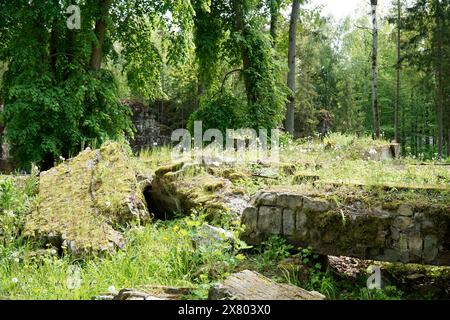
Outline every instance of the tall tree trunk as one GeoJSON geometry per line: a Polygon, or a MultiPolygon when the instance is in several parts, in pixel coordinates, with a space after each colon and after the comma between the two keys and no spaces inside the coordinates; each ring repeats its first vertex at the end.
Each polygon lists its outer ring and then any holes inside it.
{"type": "Polygon", "coordinates": [[[295,131],[295,103],[296,81],[296,41],[297,29],[299,14],[300,0],[293,0],[291,16],[290,23],[289,38],[288,61],[289,72],[288,73],[287,84],[291,92],[287,106],[286,117],[286,131],[293,135],[295,131]]]}
{"type": "Polygon", "coordinates": [[[437,113],[438,133],[438,137],[437,141],[438,149],[438,156],[439,160],[443,160],[444,149],[443,151],[444,145],[444,119],[443,102],[442,81],[443,83],[442,76],[442,67],[438,65],[437,76],[438,85],[437,92],[437,99],[436,97],[437,105],[437,113]]]}
{"type": "Polygon", "coordinates": [[[111,4],[112,0],[99,0],[100,14],[95,24],[95,31],[94,31],[96,38],[96,42],[92,45],[92,49],[90,65],[92,70],[96,71],[100,70],[103,56],[103,49],[106,36],[107,28],[107,20],[109,16],[109,11],[111,4]]]}
{"type": "Polygon", "coordinates": [[[396,68],[397,73],[396,100],[394,115],[394,140],[399,143],[399,123],[400,101],[401,81],[400,77],[401,67],[401,0],[398,0],[397,7],[397,64],[396,68]]]}
{"type": "Polygon", "coordinates": [[[274,48],[276,47],[277,39],[277,31],[279,12],[279,0],[269,0],[270,12],[271,17],[270,26],[270,32],[272,40],[272,47],[274,48]]]}
{"type": "MultiPolygon", "coordinates": [[[[253,93],[253,88],[251,80],[249,77],[248,72],[251,66],[248,49],[246,45],[241,45],[241,52],[243,64],[244,83],[245,83],[246,90],[248,102],[250,104],[256,102],[257,98],[253,93]]],[[[235,29],[236,31],[241,33],[244,38],[246,31],[245,28],[244,14],[243,0],[233,0],[233,5],[235,29]]]]}
{"type": "Polygon", "coordinates": [[[446,139],[447,143],[446,141],[447,144],[447,152],[446,154],[447,158],[450,158],[450,129],[447,129],[447,136],[446,134],[447,140],[446,139]]]}
{"type": "MultiPolygon", "coordinates": [[[[450,19],[446,18],[441,19],[442,25],[442,30],[444,30],[445,40],[441,42],[445,45],[445,51],[447,52],[445,72],[444,76],[445,82],[445,92],[443,104],[443,111],[445,115],[444,122],[444,128],[446,144],[446,154],[447,158],[450,158],[450,74],[449,57],[448,55],[450,51],[450,36],[448,32],[449,28],[449,20],[450,19]]],[[[445,8],[446,15],[448,18],[449,14],[450,7],[447,2],[447,6],[445,8]]]]}
{"type": "Polygon", "coordinates": [[[376,139],[381,139],[380,122],[380,116],[378,102],[378,72],[377,68],[378,48],[378,34],[377,11],[378,0],[371,0],[372,12],[373,37],[372,60],[372,103],[373,123],[374,135],[376,139]]]}
{"type": "Polygon", "coordinates": [[[438,146],[438,155],[439,161],[443,159],[444,152],[443,147],[444,149],[444,89],[443,68],[441,59],[443,58],[442,41],[442,20],[441,15],[440,4],[436,1],[436,27],[435,36],[436,42],[435,61],[437,88],[437,95],[436,100],[437,104],[436,108],[437,108],[438,140],[437,144],[438,146]]]}

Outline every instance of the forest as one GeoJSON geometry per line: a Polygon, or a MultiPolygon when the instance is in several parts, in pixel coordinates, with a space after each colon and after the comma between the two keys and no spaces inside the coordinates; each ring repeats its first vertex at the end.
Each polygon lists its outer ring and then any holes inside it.
{"type": "Polygon", "coordinates": [[[158,296],[169,299],[330,300],[450,299],[450,0],[360,0],[350,15],[340,16],[325,13],[325,0],[0,0],[0,299],[151,299],[158,296]],[[240,150],[253,144],[254,136],[232,136],[234,160],[226,162],[206,141],[222,150],[225,141],[218,137],[243,128],[268,132],[270,157],[253,161],[252,150],[240,150]],[[175,146],[185,135],[189,149],[174,158],[175,146]],[[258,291],[246,292],[244,282],[262,284],[258,291]],[[192,156],[200,147],[203,159],[192,156]],[[199,143],[196,126],[203,125],[199,143]]]}
{"type": "Polygon", "coordinates": [[[296,137],[314,136],[324,122],[328,131],[371,135],[401,142],[403,154],[425,159],[443,159],[450,155],[449,67],[449,11],[447,1],[395,2],[374,21],[368,4],[364,5],[359,16],[348,17],[339,21],[321,15],[320,7],[304,6],[301,1],[204,1],[104,1],[80,3],[80,29],[68,29],[65,10],[74,1],[1,1],[0,50],[1,100],[5,106],[1,117],[13,156],[25,167],[32,162],[51,167],[56,157],[76,154],[85,146],[133,133],[128,111],[118,100],[128,98],[137,99],[147,105],[162,101],[170,102],[174,120],[181,127],[189,126],[189,121],[202,120],[205,128],[285,128],[286,132],[296,137]]]}

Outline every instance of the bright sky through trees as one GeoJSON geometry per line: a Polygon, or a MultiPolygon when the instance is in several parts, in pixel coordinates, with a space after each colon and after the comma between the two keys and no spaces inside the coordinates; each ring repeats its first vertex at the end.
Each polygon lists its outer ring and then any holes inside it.
{"type": "MultiPolygon", "coordinates": [[[[369,0],[311,0],[310,3],[311,6],[321,5],[325,6],[323,11],[325,15],[329,15],[333,16],[337,19],[343,18],[349,15],[354,15],[357,10],[359,11],[363,8],[363,4],[366,4],[367,8],[369,5],[369,0]]],[[[390,0],[379,0],[380,7],[386,8],[390,5],[390,0]]]]}

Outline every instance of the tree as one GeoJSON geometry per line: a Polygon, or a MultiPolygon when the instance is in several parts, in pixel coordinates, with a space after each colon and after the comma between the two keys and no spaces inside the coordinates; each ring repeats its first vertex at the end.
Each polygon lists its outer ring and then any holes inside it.
{"type": "Polygon", "coordinates": [[[233,31],[232,40],[239,50],[241,54],[244,80],[247,98],[247,106],[246,110],[247,120],[246,122],[249,127],[257,130],[261,128],[270,130],[278,128],[281,124],[284,112],[286,92],[285,87],[277,81],[276,70],[270,39],[261,31],[264,21],[254,14],[259,10],[257,3],[249,0],[232,0],[233,18],[234,29],[233,31]]]}
{"type": "Polygon", "coordinates": [[[198,70],[198,92],[200,96],[209,91],[215,82],[217,83],[219,79],[219,66],[221,61],[219,58],[222,54],[222,45],[225,39],[226,27],[222,16],[223,10],[221,1],[213,0],[209,4],[202,0],[194,1],[195,16],[194,21],[194,32],[195,52],[197,60],[198,70]]]}
{"type": "Polygon", "coordinates": [[[280,14],[280,10],[282,2],[282,0],[267,0],[270,13],[270,32],[272,39],[272,46],[275,47],[277,42],[278,24],[280,14]]]}
{"type": "Polygon", "coordinates": [[[293,0],[292,7],[290,22],[289,37],[288,62],[288,67],[289,69],[287,81],[287,85],[291,92],[289,96],[289,100],[287,105],[286,122],[286,131],[293,135],[295,130],[295,102],[296,80],[296,50],[297,28],[298,21],[299,15],[300,0],[293,0]]]}
{"type": "Polygon", "coordinates": [[[192,22],[193,11],[189,4],[183,1],[145,2],[140,1],[100,0],[79,2],[82,18],[81,30],[71,30],[66,26],[67,18],[64,14],[68,6],[77,3],[70,0],[50,1],[0,0],[0,61],[6,62],[8,69],[3,76],[2,94],[4,98],[5,108],[3,116],[12,153],[22,167],[29,167],[30,162],[39,163],[44,170],[50,168],[58,156],[68,157],[77,154],[84,146],[97,145],[108,139],[118,139],[126,134],[132,135],[129,116],[130,110],[119,103],[118,90],[115,76],[101,64],[118,56],[113,44],[120,43],[124,49],[122,54],[128,60],[125,64],[131,88],[137,92],[142,92],[151,98],[150,84],[159,74],[153,66],[158,63],[158,55],[153,51],[145,50],[150,47],[148,28],[141,28],[146,25],[162,25],[171,30],[171,61],[180,60],[192,22]],[[169,10],[172,14],[171,20],[163,17],[169,10]]]}
{"type": "Polygon", "coordinates": [[[397,49],[396,80],[396,99],[394,115],[394,139],[397,143],[399,140],[399,117],[400,99],[401,81],[400,77],[401,69],[401,0],[397,0],[397,49]]]}
{"type": "Polygon", "coordinates": [[[373,125],[374,135],[376,139],[381,139],[380,120],[380,115],[378,103],[378,67],[377,63],[378,55],[378,29],[377,14],[377,10],[378,0],[371,0],[372,27],[373,38],[372,55],[372,103],[373,125]]]}
{"type": "Polygon", "coordinates": [[[413,7],[408,8],[406,24],[406,29],[413,34],[408,42],[409,51],[407,57],[408,61],[416,66],[417,69],[422,70],[433,76],[435,94],[434,94],[437,129],[437,144],[438,158],[442,159],[446,148],[446,154],[450,156],[450,106],[449,102],[450,82],[449,74],[450,64],[450,33],[448,23],[450,16],[450,4],[448,1],[430,0],[417,0],[413,7]]]}

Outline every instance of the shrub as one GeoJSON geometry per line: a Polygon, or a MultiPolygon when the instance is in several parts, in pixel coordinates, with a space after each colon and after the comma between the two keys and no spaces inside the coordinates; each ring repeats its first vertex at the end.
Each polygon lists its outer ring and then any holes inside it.
{"type": "Polygon", "coordinates": [[[209,100],[203,102],[199,108],[191,116],[188,123],[188,128],[190,132],[194,132],[194,121],[202,121],[203,131],[210,129],[218,129],[225,135],[227,129],[236,129],[241,128],[243,123],[242,110],[242,101],[228,94],[223,94],[222,96],[209,100]]]}

